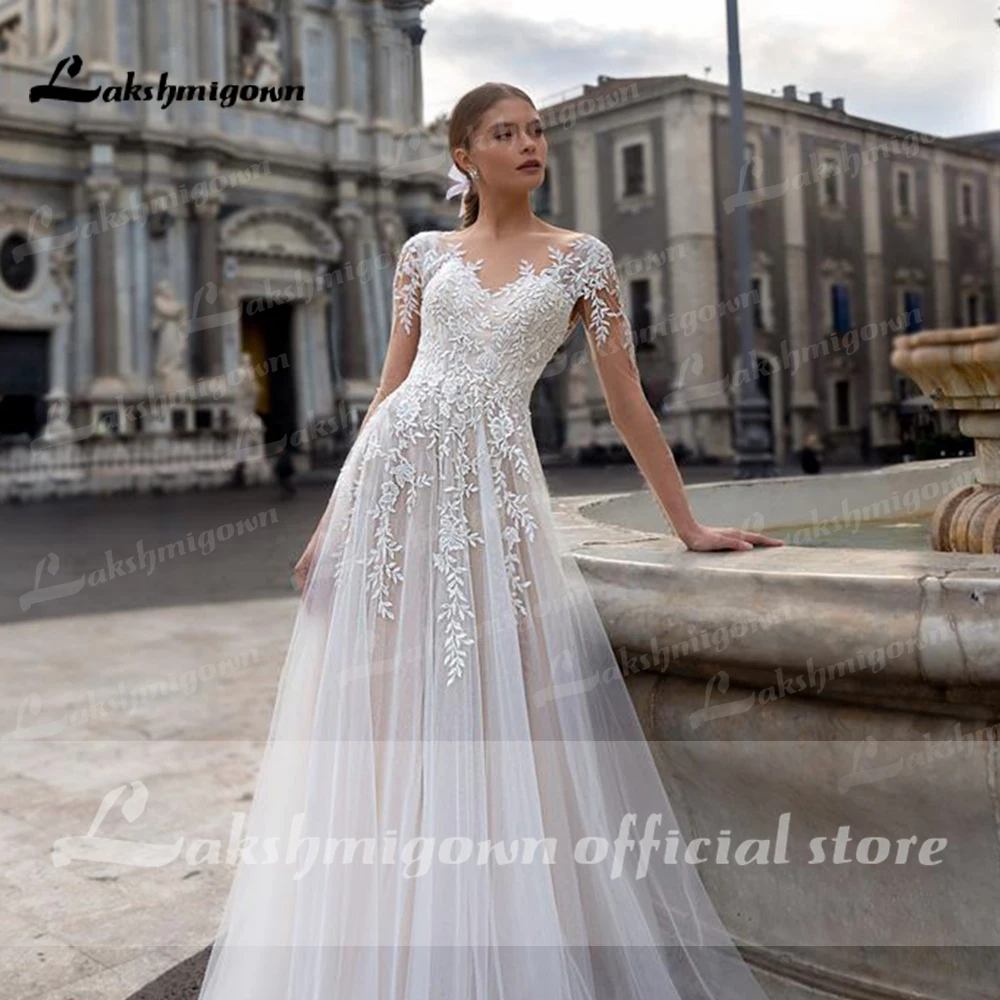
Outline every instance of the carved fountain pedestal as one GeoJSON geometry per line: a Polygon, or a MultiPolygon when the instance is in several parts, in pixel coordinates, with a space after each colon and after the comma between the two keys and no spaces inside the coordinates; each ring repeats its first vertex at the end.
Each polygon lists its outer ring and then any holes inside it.
{"type": "Polygon", "coordinates": [[[892,366],[915,381],[938,409],[950,409],[958,412],[961,431],[975,440],[976,483],[959,487],[944,497],[936,509],[932,520],[932,543],[935,550],[1000,555],[1000,325],[968,328],[933,330],[894,337],[891,359],[892,366]]]}

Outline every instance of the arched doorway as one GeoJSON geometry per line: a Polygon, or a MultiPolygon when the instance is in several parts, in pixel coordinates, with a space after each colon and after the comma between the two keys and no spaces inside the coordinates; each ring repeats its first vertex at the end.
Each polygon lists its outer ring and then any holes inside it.
{"type": "Polygon", "coordinates": [[[325,222],[298,210],[285,207],[242,208],[226,218],[220,227],[223,283],[222,297],[231,320],[224,333],[226,366],[239,367],[243,353],[249,354],[258,391],[256,409],[264,424],[266,442],[279,442],[294,435],[302,451],[311,451],[335,412],[333,368],[330,351],[329,281],[342,252],[340,240],[325,222]]]}

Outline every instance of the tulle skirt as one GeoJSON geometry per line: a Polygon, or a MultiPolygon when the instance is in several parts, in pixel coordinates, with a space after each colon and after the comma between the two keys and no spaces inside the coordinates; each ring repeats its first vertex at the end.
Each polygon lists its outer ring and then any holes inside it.
{"type": "Polygon", "coordinates": [[[295,621],[254,796],[243,830],[247,852],[237,868],[199,1000],[765,1000],[763,993],[719,920],[692,864],[685,863],[683,839],[590,592],[573,558],[560,554],[548,492],[530,429],[514,427],[503,450],[485,421],[467,428],[465,441],[405,431],[399,392],[385,400],[353,444],[320,525],[320,541],[295,621]],[[645,834],[661,840],[645,863],[638,843],[645,834]]]}

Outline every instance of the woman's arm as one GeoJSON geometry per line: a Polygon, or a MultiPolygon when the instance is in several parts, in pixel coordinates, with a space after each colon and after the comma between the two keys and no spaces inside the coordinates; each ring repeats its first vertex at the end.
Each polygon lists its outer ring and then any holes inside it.
{"type": "Polygon", "coordinates": [[[393,284],[393,314],[389,340],[378,387],[359,429],[359,435],[378,407],[407,377],[415,357],[420,335],[420,317],[422,297],[422,285],[420,269],[420,259],[415,237],[411,237],[402,247],[397,261],[393,284]]]}
{"type": "MultiPolygon", "coordinates": [[[[415,357],[420,335],[420,315],[422,299],[422,284],[418,234],[406,240],[400,251],[394,272],[392,321],[389,340],[378,387],[362,421],[355,439],[355,445],[378,407],[407,377],[415,357]]],[[[312,560],[325,533],[333,508],[332,492],[327,506],[303,553],[293,571],[299,588],[303,590],[312,560]]]]}
{"type": "Polygon", "coordinates": [[[700,524],[692,512],[680,473],[671,450],[661,431],[659,421],[648,402],[642,388],[637,364],[631,324],[623,308],[619,280],[610,248],[596,240],[596,268],[584,278],[582,294],[573,313],[583,320],[591,352],[606,401],[611,422],[619,433],[669,523],[688,548],[699,550],[728,549],[751,549],[754,544],[779,545],[784,543],[755,532],[729,528],[715,529],[700,524]]]}

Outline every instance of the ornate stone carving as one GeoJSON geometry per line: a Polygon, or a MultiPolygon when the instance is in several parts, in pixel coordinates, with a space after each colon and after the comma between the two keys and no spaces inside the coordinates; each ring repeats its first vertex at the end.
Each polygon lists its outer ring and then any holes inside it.
{"type": "Polygon", "coordinates": [[[829,258],[825,258],[820,265],[820,270],[822,275],[841,281],[849,279],[854,274],[854,268],[848,261],[829,258]]]}
{"type": "Polygon", "coordinates": [[[55,388],[45,396],[47,407],[47,415],[46,422],[41,435],[43,440],[49,443],[53,443],[70,440],[74,433],[69,421],[70,409],[69,395],[63,390],[55,388]]]}
{"type": "Polygon", "coordinates": [[[196,218],[200,220],[218,218],[223,202],[223,195],[221,191],[213,190],[209,190],[204,199],[192,203],[192,210],[196,218]]]}
{"type": "Polygon", "coordinates": [[[73,36],[75,21],[75,5],[73,0],[36,0],[36,11],[40,56],[46,58],[60,54],[66,49],[73,36]]]}
{"type": "Polygon", "coordinates": [[[180,215],[181,203],[177,196],[177,189],[167,185],[154,185],[146,185],[144,193],[148,209],[148,224],[152,238],[159,238],[165,235],[167,230],[180,215]]]}
{"type": "Polygon", "coordinates": [[[74,268],[75,254],[71,246],[59,246],[49,252],[49,273],[55,287],[59,290],[61,301],[61,307],[66,310],[70,309],[75,300],[74,268]]]}
{"type": "Polygon", "coordinates": [[[276,86],[280,84],[283,78],[284,68],[279,52],[280,42],[265,25],[256,43],[254,53],[254,66],[251,79],[254,83],[260,86],[276,86]]]}
{"type": "Polygon", "coordinates": [[[172,285],[168,280],[162,280],[156,285],[153,303],[152,331],[157,337],[156,374],[168,391],[183,386],[187,380],[187,320],[185,308],[177,298],[172,285]]]}
{"type": "Polygon", "coordinates": [[[25,16],[23,8],[15,8],[14,11],[9,11],[0,21],[0,58],[12,60],[25,60],[28,56],[28,42],[25,30],[25,16]]]}
{"type": "Polygon", "coordinates": [[[339,232],[345,242],[351,240],[356,234],[360,225],[363,213],[359,206],[345,205],[334,210],[332,216],[339,232]]]}
{"type": "Polygon", "coordinates": [[[932,543],[935,550],[1000,554],[1000,326],[945,330],[933,330],[894,337],[891,362],[894,367],[914,380],[939,409],[958,410],[960,430],[975,440],[977,484],[960,487],[947,495],[936,509],[932,524],[932,543]]]}
{"type": "Polygon", "coordinates": [[[84,185],[91,207],[104,207],[108,210],[114,210],[122,188],[122,182],[118,177],[112,174],[97,173],[89,175],[85,180],[84,185]]]}
{"type": "Polygon", "coordinates": [[[254,374],[252,355],[247,351],[242,351],[240,367],[242,378],[233,388],[233,396],[232,413],[242,446],[249,446],[262,442],[264,437],[264,428],[262,420],[256,411],[258,389],[254,374]]]}
{"type": "Polygon", "coordinates": [[[341,240],[329,225],[313,215],[284,206],[268,206],[243,209],[227,217],[220,226],[220,240],[222,253],[240,256],[266,256],[293,259],[332,261],[340,258],[342,249],[341,240]]]}
{"type": "Polygon", "coordinates": [[[239,6],[238,19],[238,30],[241,71],[244,78],[260,86],[277,86],[283,81],[285,73],[281,52],[276,5],[268,0],[242,0],[239,6]]]}

